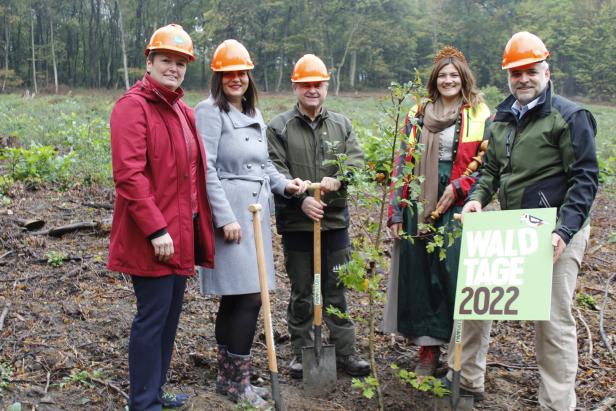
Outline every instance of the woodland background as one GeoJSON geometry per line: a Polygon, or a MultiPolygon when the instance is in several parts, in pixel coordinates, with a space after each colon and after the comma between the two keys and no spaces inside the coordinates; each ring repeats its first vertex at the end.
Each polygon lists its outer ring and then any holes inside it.
{"type": "Polygon", "coordinates": [[[550,62],[559,93],[569,96],[582,96],[602,101],[616,99],[616,72],[611,65],[616,59],[616,0],[548,0],[538,1],[484,0],[480,1],[460,0],[259,0],[0,0],[0,91],[19,88],[56,90],[63,87],[122,88],[143,75],[144,59],[143,51],[154,29],[172,22],[182,25],[194,39],[199,62],[188,71],[185,88],[206,88],[210,74],[209,61],[216,46],[227,38],[236,38],[248,48],[256,65],[254,72],[260,90],[278,92],[289,88],[289,76],[295,61],[308,51],[322,57],[333,74],[333,90],[337,92],[384,88],[392,81],[406,81],[413,77],[416,67],[425,77],[436,51],[444,45],[453,45],[465,53],[482,87],[492,85],[506,91],[505,73],[500,70],[502,51],[512,33],[523,30],[532,31],[543,39],[551,53],[550,62]]]}

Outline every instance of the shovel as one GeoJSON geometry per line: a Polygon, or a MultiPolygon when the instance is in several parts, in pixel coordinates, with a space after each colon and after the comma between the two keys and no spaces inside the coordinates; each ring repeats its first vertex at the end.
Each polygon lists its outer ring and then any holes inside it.
{"type": "Polygon", "coordinates": [[[278,378],[278,374],[272,325],[269,296],[266,272],[264,251],[261,227],[261,221],[260,212],[263,207],[259,204],[250,204],[249,209],[253,216],[253,223],[256,252],[259,276],[260,289],[265,323],[265,330],[268,358],[268,362],[270,373],[271,389],[276,411],[286,411],[286,406],[282,400],[278,378]]]}
{"type": "MultiPolygon", "coordinates": [[[[335,348],[333,345],[323,345],[321,336],[322,326],[322,303],[321,280],[321,225],[320,220],[314,222],[314,234],[313,251],[314,257],[313,304],[314,308],[313,319],[313,346],[303,347],[302,352],[303,380],[304,391],[312,395],[318,395],[331,391],[335,386],[337,378],[335,348]]],[[[317,202],[320,202],[320,183],[314,183],[310,185],[310,189],[314,190],[314,197],[317,202]]]]}
{"type": "Polygon", "coordinates": [[[449,396],[435,399],[434,410],[449,410],[462,411],[473,410],[474,400],[473,395],[460,395],[460,380],[461,362],[462,346],[461,342],[462,336],[462,320],[456,320],[455,325],[454,365],[450,394],[449,396]]]}

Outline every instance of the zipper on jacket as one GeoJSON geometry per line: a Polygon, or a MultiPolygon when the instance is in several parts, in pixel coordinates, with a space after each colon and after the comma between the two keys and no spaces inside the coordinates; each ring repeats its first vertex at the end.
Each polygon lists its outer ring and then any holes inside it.
{"type": "Polygon", "coordinates": [[[466,137],[468,138],[469,135],[470,121],[469,109],[466,109],[466,119],[467,117],[466,126],[466,137]]]}
{"type": "MultiPolygon", "coordinates": [[[[510,128],[505,141],[505,161],[506,161],[505,165],[509,171],[509,175],[512,175],[511,157],[513,146],[517,132],[514,135],[514,130],[517,130],[517,124],[515,129],[510,128]]],[[[507,181],[503,182],[502,187],[502,198],[504,205],[503,209],[507,209],[507,190],[506,190],[508,178],[507,181]]]]}
{"type": "Polygon", "coordinates": [[[508,164],[510,168],[510,161],[512,149],[512,141],[511,136],[512,138],[513,129],[510,129],[505,141],[505,150],[506,160],[508,164]]]}

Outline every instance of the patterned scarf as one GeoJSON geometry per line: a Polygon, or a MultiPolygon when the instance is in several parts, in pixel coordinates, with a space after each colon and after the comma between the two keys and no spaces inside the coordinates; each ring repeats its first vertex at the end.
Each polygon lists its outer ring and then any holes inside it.
{"type": "Polygon", "coordinates": [[[424,204],[422,213],[418,217],[418,223],[431,223],[430,214],[436,209],[436,205],[438,201],[438,187],[439,179],[438,172],[440,132],[454,124],[457,119],[462,101],[461,99],[455,106],[455,110],[446,110],[441,99],[437,99],[434,103],[430,102],[425,106],[423,127],[422,127],[418,144],[424,144],[424,151],[421,159],[414,169],[414,176],[424,176],[424,181],[420,184],[421,191],[418,199],[424,204]]]}

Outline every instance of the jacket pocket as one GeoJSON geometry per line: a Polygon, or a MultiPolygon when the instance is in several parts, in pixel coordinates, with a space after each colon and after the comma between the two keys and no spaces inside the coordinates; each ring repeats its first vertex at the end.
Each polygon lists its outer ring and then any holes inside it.
{"type": "Polygon", "coordinates": [[[547,208],[556,207],[558,210],[563,203],[568,189],[567,182],[567,176],[564,172],[539,181],[525,188],[522,197],[521,208],[547,208]]]}
{"type": "Polygon", "coordinates": [[[150,127],[150,131],[148,141],[148,150],[149,154],[148,157],[152,159],[157,159],[160,157],[161,147],[161,143],[160,139],[164,138],[164,134],[161,129],[162,125],[159,123],[155,123],[150,127]]]}

